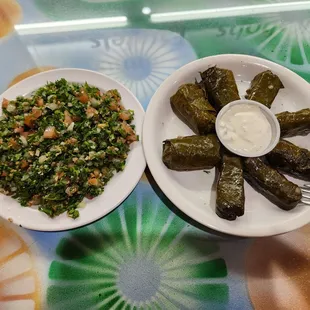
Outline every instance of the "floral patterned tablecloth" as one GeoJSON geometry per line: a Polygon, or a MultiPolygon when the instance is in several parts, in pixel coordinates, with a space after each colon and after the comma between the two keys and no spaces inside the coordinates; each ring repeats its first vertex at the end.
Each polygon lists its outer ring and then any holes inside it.
{"type": "MultiPolygon", "coordinates": [[[[147,171],[136,188],[122,205],[106,217],[89,226],[67,232],[51,233],[28,231],[0,218],[0,310],[53,309],[57,310],[102,309],[278,309],[310,309],[310,225],[281,236],[256,239],[244,239],[220,235],[202,228],[182,214],[166,199],[147,171]]],[[[56,0],[0,0],[0,91],[21,80],[36,73],[53,68],[72,67],[91,69],[107,74],[123,83],[134,92],[145,109],[153,94],[164,79],[181,66],[200,57],[225,53],[240,53],[260,56],[284,65],[310,81],[310,1],[250,0],[229,1],[191,0],[56,0]]]]}

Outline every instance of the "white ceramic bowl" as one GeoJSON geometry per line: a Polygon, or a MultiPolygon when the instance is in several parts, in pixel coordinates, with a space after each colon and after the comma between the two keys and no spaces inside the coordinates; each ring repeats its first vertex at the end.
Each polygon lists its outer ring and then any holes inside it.
{"type": "MultiPolygon", "coordinates": [[[[145,168],[145,161],[141,142],[132,144],[124,171],[117,174],[113,177],[107,185],[103,194],[91,200],[86,200],[86,207],[79,209],[80,217],[74,220],[63,214],[53,219],[49,218],[45,213],[26,207],[21,207],[17,201],[7,196],[0,194],[0,216],[16,224],[29,229],[44,231],[58,231],[71,229],[85,225],[99,219],[107,214],[117,207],[131,192],[134,188],[142,175],[145,168]]],[[[91,85],[95,86],[103,90],[116,89],[120,92],[122,98],[122,102],[126,109],[134,110],[135,114],[134,122],[137,134],[141,136],[144,113],[142,106],[136,98],[128,89],[118,82],[109,77],[99,73],[92,71],[80,69],[58,69],[41,73],[28,78],[11,87],[0,96],[0,103],[3,98],[14,99],[19,95],[26,95],[44,85],[49,81],[54,81],[63,78],[72,82],[83,83],[86,81],[91,85]]]]}
{"type": "Polygon", "coordinates": [[[242,99],[241,100],[237,100],[230,103],[221,109],[217,116],[215,126],[217,135],[222,144],[230,151],[240,156],[247,157],[259,157],[264,155],[268,153],[276,146],[279,141],[280,137],[280,128],[279,123],[274,113],[270,109],[258,102],[252,100],[242,99]],[[261,151],[257,152],[253,152],[251,153],[240,150],[236,150],[230,147],[230,146],[223,138],[219,129],[221,120],[223,116],[228,111],[234,106],[240,105],[241,104],[251,105],[258,107],[265,116],[268,121],[270,125],[271,131],[271,139],[268,147],[261,151]]]}
{"type": "MultiPolygon", "coordinates": [[[[267,236],[279,234],[293,230],[310,222],[310,206],[299,205],[294,209],[288,212],[280,209],[255,190],[245,182],[245,215],[231,222],[220,218],[215,214],[216,189],[215,174],[215,168],[208,174],[202,171],[186,172],[179,172],[170,170],[162,163],[162,141],[179,136],[193,135],[193,133],[173,112],[170,105],[170,98],[183,83],[194,83],[195,78],[200,79],[199,73],[214,65],[232,70],[236,79],[240,94],[244,95],[255,75],[265,70],[269,69],[279,76],[286,89],[281,89],[272,106],[271,110],[274,114],[285,110],[294,111],[310,107],[310,85],[295,73],[277,64],[260,58],[244,55],[219,55],[198,60],[186,65],[174,73],[164,81],[151,100],[146,113],[143,129],[143,144],[147,162],[155,180],[166,195],[179,209],[198,222],[215,230],[230,234],[242,236],[267,236]]],[[[300,146],[310,149],[310,137],[296,137],[289,140],[300,146]]],[[[294,180],[299,186],[305,182],[294,180]]]]}

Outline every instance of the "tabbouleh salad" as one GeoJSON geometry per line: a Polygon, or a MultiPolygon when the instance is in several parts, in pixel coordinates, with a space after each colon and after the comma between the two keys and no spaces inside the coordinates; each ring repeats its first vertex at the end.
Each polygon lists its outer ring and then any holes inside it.
{"type": "Polygon", "coordinates": [[[138,140],[132,122],[134,115],[133,110],[125,110],[121,103],[121,98],[118,90],[110,90],[104,93],[95,87],[85,84],[68,83],[64,78],[55,82],[51,82],[35,91],[30,97],[19,96],[14,100],[3,99],[2,106],[3,114],[0,119],[0,193],[11,196],[19,201],[22,206],[28,206],[39,205],[39,210],[52,217],[59,215],[66,211],[71,218],[76,218],[80,215],[78,209],[84,197],[91,199],[103,193],[104,187],[114,174],[124,169],[131,143],[138,140]]]}

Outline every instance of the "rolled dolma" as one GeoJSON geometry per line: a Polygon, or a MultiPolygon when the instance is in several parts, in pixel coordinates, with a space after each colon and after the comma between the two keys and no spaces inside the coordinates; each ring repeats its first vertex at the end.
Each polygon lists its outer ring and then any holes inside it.
{"type": "Polygon", "coordinates": [[[215,110],[208,101],[205,96],[205,93],[198,84],[183,84],[178,90],[170,99],[171,106],[175,114],[198,135],[202,135],[210,133],[215,132],[215,126],[216,114],[215,110]]]}
{"type": "Polygon", "coordinates": [[[290,142],[281,139],[277,145],[271,152],[266,155],[266,157],[270,165],[280,171],[304,180],[310,181],[310,153],[307,149],[301,148],[297,146],[290,142]]]}
{"type": "Polygon", "coordinates": [[[274,100],[280,89],[284,87],[281,81],[278,76],[274,74],[269,70],[262,72],[255,76],[251,83],[250,88],[245,92],[247,93],[245,97],[247,99],[256,101],[261,103],[267,107],[270,108],[274,100]]]}
{"type": "Polygon", "coordinates": [[[224,154],[221,163],[219,180],[217,186],[216,211],[217,215],[222,218],[229,220],[235,220],[237,216],[242,216],[244,213],[245,196],[244,193],[244,183],[242,162],[241,158],[235,155],[229,154],[224,154]]]}
{"type": "Polygon", "coordinates": [[[281,131],[281,136],[284,137],[290,137],[299,135],[303,136],[308,134],[309,132],[310,134],[310,109],[303,109],[296,112],[287,112],[287,111],[277,114],[276,116],[279,122],[281,131]]]}
{"type": "Polygon", "coordinates": [[[217,68],[219,67],[214,66],[201,73],[201,76],[203,83],[210,98],[211,103],[219,110],[229,103],[236,100],[240,99],[235,79],[232,71],[227,69],[217,68]]]}
{"type": "Polygon", "coordinates": [[[187,171],[205,169],[210,169],[216,166],[220,161],[220,144],[215,134],[211,134],[204,136],[190,136],[167,140],[163,142],[163,152],[162,159],[165,165],[170,169],[180,171],[187,171]]]}
{"type": "Polygon", "coordinates": [[[294,208],[300,201],[302,197],[301,191],[299,187],[295,184],[286,179],[283,175],[276,170],[265,164],[261,158],[246,158],[243,163],[244,163],[244,174],[245,178],[254,188],[279,207],[284,210],[290,210],[294,208]]]}

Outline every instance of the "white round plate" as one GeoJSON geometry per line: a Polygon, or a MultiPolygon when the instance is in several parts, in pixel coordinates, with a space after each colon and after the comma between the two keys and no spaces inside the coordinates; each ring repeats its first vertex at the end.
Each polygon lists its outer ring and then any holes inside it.
{"type": "MultiPolygon", "coordinates": [[[[26,207],[21,207],[17,201],[7,196],[0,194],[0,216],[17,224],[29,229],[44,231],[58,231],[76,228],[90,223],[99,219],[107,214],[117,207],[131,192],[139,181],[144,171],[146,165],[141,142],[137,142],[132,144],[124,171],[116,174],[107,185],[103,194],[91,200],[85,200],[86,206],[80,209],[80,217],[74,220],[66,215],[66,213],[52,219],[44,213],[34,209],[26,207]]],[[[141,138],[144,111],[141,105],[134,95],[123,85],[109,77],[93,71],[69,68],[67,69],[57,69],[41,73],[28,78],[11,87],[0,96],[0,103],[3,98],[14,99],[20,95],[26,95],[44,85],[48,82],[52,82],[62,78],[72,82],[82,83],[86,82],[103,90],[116,89],[120,92],[122,98],[122,102],[126,109],[134,110],[135,115],[133,124],[136,126],[136,132],[141,138]]]]}
{"type": "MultiPolygon", "coordinates": [[[[196,221],[212,229],[225,233],[241,236],[269,236],[284,233],[298,228],[310,222],[310,206],[300,205],[290,211],[283,211],[260,194],[245,182],[245,193],[246,199],[244,215],[231,222],[218,217],[215,212],[216,188],[214,168],[208,174],[202,171],[188,172],[179,172],[170,170],[162,163],[162,142],[166,139],[195,134],[173,113],[170,104],[170,98],[177,90],[179,86],[185,83],[194,83],[196,78],[200,80],[199,73],[214,65],[232,70],[235,76],[241,97],[244,98],[245,93],[255,75],[265,70],[269,69],[279,76],[285,87],[281,89],[272,106],[272,112],[277,113],[284,111],[294,111],[309,107],[310,99],[310,85],[295,73],[275,63],[256,57],[244,55],[219,55],[198,60],[186,65],[174,73],[164,81],[153,97],[147,109],[143,127],[143,145],[146,158],[150,170],[159,186],[169,199],[182,211],[196,221]]],[[[310,137],[296,137],[289,140],[300,146],[310,149],[310,137]]],[[[288,178],[300,185],[305,182],[288,178]]]]}

